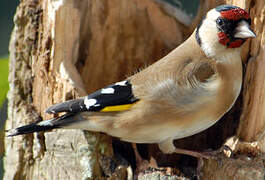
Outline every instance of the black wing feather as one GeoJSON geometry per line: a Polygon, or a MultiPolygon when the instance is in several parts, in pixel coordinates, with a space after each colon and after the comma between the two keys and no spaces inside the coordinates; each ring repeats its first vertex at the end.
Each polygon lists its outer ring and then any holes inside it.
{"type": "Polygon", "coordinates": [[[74,113],[84,111],[99,111],[104,108],[108,106],[122,105],[127,104],[131,104],[137,101],[138,100],[133,94],[132,90],[132,86],[128,80],[127,81],[123,81],[119,83],[113,84],[99,90],[85,97],[78,99],[71,100],[61,103],[56,104],[50,107],[45,111],[48,113],[53,114],[61,112],[72,112],[74,113]],[[89,106],[85,103],[89,100],[92,100],[92,98],[95,102],[96,103],[89,106]]]}

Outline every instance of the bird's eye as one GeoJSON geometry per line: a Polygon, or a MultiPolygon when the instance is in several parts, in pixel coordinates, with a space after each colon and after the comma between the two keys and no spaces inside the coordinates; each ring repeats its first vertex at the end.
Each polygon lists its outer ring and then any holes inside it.
{"type": "Polygon", "coordinates": [[[216,23],[220,26],[222,26],[224,24],[224,20],[220,18],[219,17],[216,21],[216,23]]]}

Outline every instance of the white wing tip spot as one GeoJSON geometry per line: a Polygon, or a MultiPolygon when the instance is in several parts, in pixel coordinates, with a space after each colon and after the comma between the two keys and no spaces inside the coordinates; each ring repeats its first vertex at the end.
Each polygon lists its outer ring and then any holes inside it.
{"type": "Polygon", "coordinates": [[[89,108],[97,103],[97,100],[95,99],[91,99],[85,98],[84,103],[87,109],[89,109],[89,108]]]}
{"type": "Polygon", "coordinates": [[[103,88],[101,91],[102,94],[114,94],[114,90],[115,92],[114,88],[103,88]]]}
{"type": "Polygon", "coordinates": [[[127,81],[125,80],[123,81],[122,81],[115,83],[115,85],[124,86],[126,86],[127,81]]]}
{"type": "Polygon", "coordinates": [[[52,119],[48,120],[42,121],[37,124],[40,126],[52,126],[53,124],[52,123],[52,119]]]}

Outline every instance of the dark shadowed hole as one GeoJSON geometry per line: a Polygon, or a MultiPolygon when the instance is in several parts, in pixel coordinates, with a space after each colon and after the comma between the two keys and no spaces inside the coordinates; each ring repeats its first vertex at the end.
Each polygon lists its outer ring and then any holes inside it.
{"type": "Polygon", "coordinates": [[[114,156],[118,156],[117,155],[126,160],[127,160],[132,167],[134,171],[136,168],[136,164],[135,155],[133,149],[131,145],[131,143],[126,142],[118,140],[119,139],[113,138],[112,143],[114,154],[114,156]]]}

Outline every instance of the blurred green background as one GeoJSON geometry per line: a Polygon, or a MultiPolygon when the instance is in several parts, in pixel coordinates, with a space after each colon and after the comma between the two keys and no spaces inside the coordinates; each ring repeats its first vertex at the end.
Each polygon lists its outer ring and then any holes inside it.
{"type": "Polygon", "coordinates": [[[8,89],[8,48],[10,36],[13,26],[13,17],[15,13],[16,8],[19,2],[18,0],[14,0],[8,1],[9,0],[7,0],[1,1],[0,6],[0,43],[0,96],[0,179],[4,178],[3,177],[3,164],[2,160],[4,152],[3,135],[4,137],[4,123],[7,117],[7,103],[6,96],[8,89]]]}

